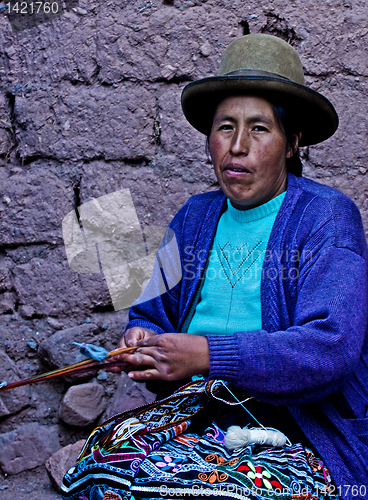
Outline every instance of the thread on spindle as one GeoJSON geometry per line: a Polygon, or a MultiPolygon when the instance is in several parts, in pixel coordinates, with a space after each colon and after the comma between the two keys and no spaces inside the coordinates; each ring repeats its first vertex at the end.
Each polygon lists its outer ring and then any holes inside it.
{"type": "Polygon", "coordinates": [[[101,361],[105,359],[108,355],[109,353],[105,348],[91,344],[83,343],[79,343],[74,341],[73,344],[77,345],[82,355],[95,359],[97,361],[101,361]]]}

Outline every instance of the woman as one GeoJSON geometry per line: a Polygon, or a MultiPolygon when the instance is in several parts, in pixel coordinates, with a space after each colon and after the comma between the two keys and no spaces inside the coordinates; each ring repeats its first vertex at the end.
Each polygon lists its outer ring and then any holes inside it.
{"type": "Polygon", "coordinates": [[[187,496],[238,498],[366,498],[368,486],[368,408],[367,277],[367,249],[359,211],[342,193],[302,178],[297,146],[318,143],[335,133],[338,121],[333,105],[322,96],[305,86],[302,66],[295,50],[275,37],[257,34],[236,39],[224,53],[218,76],[191,83],[183,90],[182,108],[191,125],[207,135],[210,154],[221,190],[192,197],[175,217],[170,226],[178,245],[180,263],[166,255],[171,267],[160,262],[142,296],[130,310],[130,320],[120,346],[137,347],[136,351],[120,356],[129,377],[141,381],[169,381],[155,383],[163,403],[110,420],[92,434],[76,468],[70,469],[64,481],[63,498],[180,498],[187,496]],[[170,396],[173,391],[192,378],[204,377],[214,383],[199,380],[170,396]],[[231,425],[254,427],[252,437],[238,428],[226,432],[231,425]],[[170,275],[182,272],[181,282],[170,289],[170,275]],[[167,283],[167,292],[159,295],[161,279],[167,283]]]}

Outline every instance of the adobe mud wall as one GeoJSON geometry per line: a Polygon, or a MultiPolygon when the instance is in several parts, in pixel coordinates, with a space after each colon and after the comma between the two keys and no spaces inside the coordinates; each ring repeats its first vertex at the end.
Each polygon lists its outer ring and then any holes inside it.
{"type": "MultiPolygon", "coordinates": [[[[127,319],[127,310],[114,311],[103,274],[80,274],[69,267],[63,243],[62,220],[68,213],[92,199],[129,187],[141,225],[166,225],[189,196],[215,187],[215,179],[205,151],[205,139],[188,125],[180,112],[180,91],[190,81],[216,73],[223,49],[239,35],[261,32],[276,35],[290,42],[298,51],[304,65],[307,83],[330,99],[340,115],[340,127],[335,136],[322,144],[303,149],[304,175],[342,190],[358,204],[368,231],[368,151],[367,147],[368,87],[368,13],[365,0],[264,0],[108,0],[76,0],[64,3],[63,14],[25,25],[8,16],[3,1],[0,7],[0,379],[25,378],[76,359],[72,340],[92,342],[110,349],[117,344],[127,319]]],[[[7,451],[0,456],[0,498],[12,495],[12,485],[17,484],[18,500],[23,500],[20,484],[24,483],[24,494],[42,490],[42,499],[54,497],[42,472],[46,459],[60,448],[87,436],[94,423],[125,407],[135,407],[152,397],[142,386],[102,371],[92,378],[45,382],[14,391],[0,397],[0,448],[7,451]],[[66,391],[80,384],[77,394],[65,401],[66,391]],[[94,412],[85,416],[86,401],[93,401],[94,412]],[[40,451],[36,457],[31,446],[36,440],[40,451]],[[37,487],[31,479],[41,474],[37,487]]]]}

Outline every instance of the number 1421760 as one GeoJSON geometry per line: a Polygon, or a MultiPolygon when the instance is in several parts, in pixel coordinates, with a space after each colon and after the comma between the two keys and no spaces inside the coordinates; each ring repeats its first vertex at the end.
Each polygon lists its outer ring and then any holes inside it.
{"type": "Polygon", "coordinates": [[[26,14],[30,15],[35,14],[57,14],[59,11],[59,7],[60,7],[58,2],[40,2],[21,2],[9,3],[5,4],[7,8],[7,13],[11,15],[18,14],[26,14]]]}

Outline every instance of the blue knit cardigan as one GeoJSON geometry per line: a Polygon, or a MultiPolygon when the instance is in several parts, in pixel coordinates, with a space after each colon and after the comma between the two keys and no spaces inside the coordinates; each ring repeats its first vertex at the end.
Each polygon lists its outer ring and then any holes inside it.
{"type": "MultiPolygon", "coordinates": [[[[366,498],[347,486],[366,484],[368,494],[368,340],[367,329],[368,313],[367,246],[359,211],[351,200],[338,191],[309,180],[289,174],[287,193],[273,226],[264,262],[261,288],[262,330],[236,332],[232,335],[208,335],[210,355],[210,379],[222,379],[242,388],[251,395],[262,401],[287,407],[298,425],[327,464],[343,498],[366,498]]],[[[177,214],[170,225],[175,234],[180,252],[181,269],[175,269],[175,262],[169,265],[159,262],[149,284],[151,296],[156,286],[158,296],[152,300],[131,306],[128,327],[144,326],[160,333],[182,331],[194,309],[206,261],[226,199],[220,190],[192,197],[177,214]],[[181,273],[183,277],[175,287],[159,295],[163,275],[166,282],[181,273]]]]}

